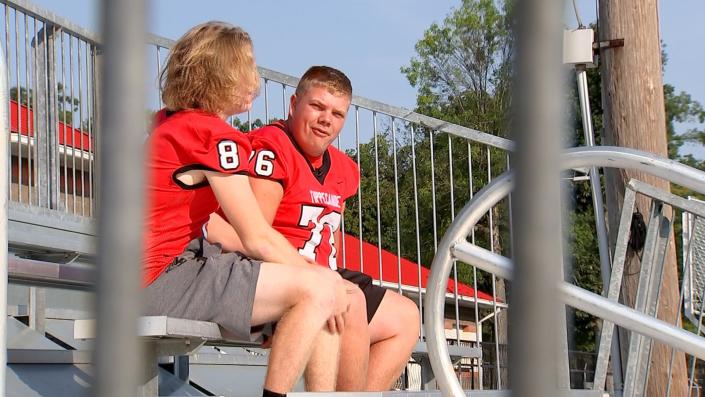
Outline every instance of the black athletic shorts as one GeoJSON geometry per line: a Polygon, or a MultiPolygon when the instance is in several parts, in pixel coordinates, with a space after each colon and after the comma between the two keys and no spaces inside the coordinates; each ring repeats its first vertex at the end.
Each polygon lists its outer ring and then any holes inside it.
{"type": "Polygon", "coordinates": [[[336,270],[343,278],[358,285],[365,295],[367,312],[367,317],[368,323],[372,320],[381,303],[385,293],[386,289],[380,286],[373,284],[371,277],[366,274],[356,271],[340,268],[336,270]]]}

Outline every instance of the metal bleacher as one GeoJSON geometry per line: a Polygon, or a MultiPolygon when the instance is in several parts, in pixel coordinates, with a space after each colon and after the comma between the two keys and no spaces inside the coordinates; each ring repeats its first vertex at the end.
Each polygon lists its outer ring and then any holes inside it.
{"type": "MultiPolygon", "coordinates": [[[[2,16],[8,25],[1,38],[7,63],[8,111],[10,166],[8,199],[8,321],[7,388],[9,395],[84,395],[93,382],[93,333],[88,325],[96,318],[94,289],[96,277],[98,196],[100,191],[99,169],[100,113],[101,94],[98,84],[102,43],[94,33],[25,0],[3,0],[2,16]],[[60,96],[71,97],[77,104],[68,111],[60,96]]],[[[268,353],[249,344],[223,338],[215,324],[163,318],[142,318],[140,332],[150,351],[145,358],[141,394],[146,395],[209,395],[256,394],[264,375],[268,353]]],[[[355,125],[346,126],[346,135],[355,134],[357,147],[374,130],[375,136],[386,122],[393,128],[403,122],[429,129],[429,135],[447,131],[474,138],[487,154],[511,146],[506,140],[361,97],[354,97],[355,125]]],[[[286,110],[272,93],[276,87],[284,100],[296,84],[295,77],[262,68],[263,96],[245,119],[233,120],[249,127],[258,119],[269,120],[273,117],[284,117],[286,110]]],[[[470,341],[456,321],[455,337],[450,347],[454,360],[476,375],[502,369],[500,363],[481,363],[480,331],[470,341]]],[[[423,338],[417,345],[409,371],[400,379],[399,388],[410,390],[435,387],[423,338]]],[[[498,313],[507,308],[506,302],[496,299],[478,298],[467,292],[459,294],[456,283],[455,292],[446,292],[450,310],[498,313]]],[[[418,285],[409,285],[382,275],[382,255],[390,253],[378,243],[374,266],[379,265],[379,283],[413,298],[422,309],[426,286],[422,285],[420,265],[412,271],[419,274],[418,285]]],[[[153,82],[173,40],[149,35],[147,46],[156,61],[148,72],[153,82]]],[[[161,105],[152,85],[149,108],[154,111],[161,105]]],[[[397,250],[394,261],[401,260],[397,250]]]]}

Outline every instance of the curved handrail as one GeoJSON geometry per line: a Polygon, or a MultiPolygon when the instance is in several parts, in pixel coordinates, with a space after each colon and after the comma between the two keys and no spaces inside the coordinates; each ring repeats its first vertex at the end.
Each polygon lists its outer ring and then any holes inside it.
{"type": "MultiPolygon", "coordinates": [[[[437,382],[444,395],[463,396],[465,395],[456,377],[448,354],[443,327],[444,286],[447,284],[454,257],[452,250],[457,243],[464,241],[480,218],[512,190],[514,182],[513,172],[508,171],[488,184],[467,203],[449,227],[438,246],[438,250],[432,262],[425,304],[427,309],[424,315],[424,324],[430,360],[437,382]]],[[[705,195],[705,172],[696,169],[671,160],[662,158],[652,154],[632,149],[615,147],[570,148],[561,156],[561,169],[592,167],[625,168],[636,170],[665,179],[705,195]]],[[[566,303],[575,303],[575,300],[566,298],[566,303]]]]}

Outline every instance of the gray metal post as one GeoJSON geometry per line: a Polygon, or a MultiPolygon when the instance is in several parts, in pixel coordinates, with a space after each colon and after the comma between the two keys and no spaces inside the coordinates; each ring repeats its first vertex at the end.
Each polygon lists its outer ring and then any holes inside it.
{"type": "MultiPolygon", "coordinates": [[[[9,138],[8,107],[4,105],[0,107],[0,128],[4,132],[0,141],[0,154],[3,158],[0,162],[0,176],[3,176],[0,182],[0,223],[0,395],[4,396],[6,393],[6,375],[7,353],[6,343],[7,335],[7,306],[8,262],[8,237],[7,233],[8,219],[8,211],[9,179],[5,178],[8,173],[10,159],[8,146],[9,138]]],[[[6,60],[4,56],[0,56],[0,103],[4,104],[8,103],[8,96],[6,65],[6,60]]],[[[2,53],[2,48],[0,45],[0,53],[2,53]]]]}
{"type": "Polygon", "coordinates": [[[39,83],[36,88],[36,106],[35,110],[37,119],[35,131],[38,148],[36,161],[39,165],[37,170],[38,202],[39,206],[50,208],[56,208],[55,195],[52,190],[52,184],[58,182],[53,178],[56,173],[52,166],[57,165],[51,161],[55,158],[56,146],[55,141],[58,137],[56,133],[58,119],[56,113],[56,92],[54,48],[55,27],[51,22],[45,22],[43,27],[32,41],[32,45],[37,51],[37,71],[39,83]]]}
{"type": "Polygon", "coordinates": [[[431,391],[436,390],[435,383],[435,378],[432,367],[430,362],[431,361],[424,357],[418,360],[421,367],[421,389],[425,391],[431,391]]]}
{"type": "Polygon", "coordinates": [[[29,327],[42,334],[45,332],[46,316],[46,298],[45,289],[41,287],[30,286],[29,291],[29,327]]]}
{"type": "Polygon", "coordinates": [[[154,362],[142,362],[141,348],[137,338],[137,319],[140,314],[141,300],[140,276],[142,243],[143,191],[143,147],[145,96],[145,71],[147,66],[144,48],[147,7],[144,0],[130,0],[116,1],[104,0],[103,5],[103,35],[105,45],[103,91],[109,93],[102,102],[101,180],[110,182],[101,184],[101,196],[98,252],[99,256],[97,288],[97,337],[95,359],[96,389],[94,394],[98,396],[130,396],[136,394],[142,365],[154,365],[154,362]]]}
{"type": "MultiPolygon", "coordinates": [[[[601,268],[601,276],[603,284],[603,290],[608,291],[611,272],[611,258],[609,252],[608,236],[606,227],[604,207],[600,178],[597,167],[591,167],[589,176],[592,194],[595,219],[601,268]]],[[[586,65],[576,65],[576,75],[585,140],[585,145],[590,147],[595,146],[594,132],[591,117],[591,110],[589,100],[589,94],[586,69],[586,65]]],[[[618,337],[612,340],[611,352],[613,375],[613,383],[621,388],[622,381],[621,354],[618,337]]]]}
{"type": "Polygon", "coordinates": [[[510,372],[512,376],[512,394],[530,397],[548,397],[558,395],[559,368],[565,359],[561,354],[559,340],[567,338],[556,325],[565,320],[565,308],[558,301],[557,288],[562,272],[562,239],[560,213],[560,159],[562,120],[562,90],[561,35],[562,2],[542,0],[529,0],[517,3],[517,46],[515,106],[512,130],[517,144],[517,151],[512,169],[516,170],[516,193],[512,202],[512,212],[514,216],[515,278],[510,314],[510,372]]]}

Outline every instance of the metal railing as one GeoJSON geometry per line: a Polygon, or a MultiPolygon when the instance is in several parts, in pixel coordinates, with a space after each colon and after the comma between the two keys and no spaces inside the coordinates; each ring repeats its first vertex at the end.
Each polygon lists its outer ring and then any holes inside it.
{"type": "MultiPolygon", "coordinates": [[[[614,255],[614,266],[608,288],[609,292],[605,298],[562,281],[557,289],[563,303],[603,319],[602,337],[595,372],[594,389],[603,391],[611,342],[612,323],[632,332],[632,345],[626,370],[627,380],[625,391],[632,395],[644,395],[649,364],[648,353],[653,340],[671,347],[672,355],[685,352],[700,360],[705,359],[705,338],[700,336],[700,332],[693,333],[681,328],[680,320],[666,322],[655,318],[655,308],[658,303],[659,278],[648,276],[656,272],[650,268],[652,262],[646,259],[646,250],[654,251],[663,244],[654,239],[645,249],[643,266],[641,277],[648,281],[640,285],[640,296],[656,294],[656,300],[645,300],[634,309],[617,303],[621,284],[621,278],[624,256],[617,251],[614,255]]],[[[437,286],[442,286],[451,270],[453,260],[462,260],[505,278],[512,278],[513,266],[509,259],[476,246],[469,242],[466,237],[484,213],[496,203],[511,192],[514,181],[510,171],[495,180],[466,205],[443,239],[433,264],[427,304],[431,310],[426,313],[426,324],[431,362],[442,390],[449,395],[460,387],[450,368],[444,339],[438,335],[442,325],[443,297],[437,286]]],[[[588,167],[610,167],[635,169],[667,180],[700,193],[705,193],[705,173],[670,160],[660,158],[651,154],[623,148],[598,147],[570,149],[563,157],[562,165],[564,169],[588,167]]],[[[634,183],[630,185],[631,191],[646,195],[661,203],[682,208],[698,216],[702,210],[680,198],[657,190],[642,183],[634,183]]],[[[669,238],[658,223],[650,235],[654,238],[669,238]]],[[[631,220],[631,207],[625,202],[626,213],[631,220]]],[[[682,298],[677,310],[680,314],[683,305],[682,298]]],[[[658,256],[652,255],[654,264],[658,264],[658,256]]],[[[618,247],[626,247],[627,238],[618,247]]],[[[653,220],[661,219],[654,215],[653,220]]]]}
{"type": "Polygon", "coordinates": [[[10,89],[9,111],[10,115],[10,141],[12,157],[10,200],[15,202],[85,217],[93,217],[95,210],[96,178],[95,161],[98,104],[96,62],[98,47],[95,35],[26,1],[4,2],[1,12],[5,30],[0,35],[8,61],[7,78],[10,89]]]}
{"type": "MultiPolygon", "coordinates": [[[[97,83],[100,79],[102,50],[100,37],[25,0],[0,0],[6,30],[0,35],[9,65],[7,75],[12,96],[7,104],[12,118],[10,137],[12,170],[7,172],[10,183],[10,244],[24,253],[35,248],[75,252],[83,262],[94,262],[96,235],[94,218],[100,185],[99,174],[100,108],[102,96],[97,83]]],[[[462,204],[507,169],[513,144],[510,140],[354,95],[344,130],[336,144],[361,166],[361,186],[356,196],[348,200],[343,231],[359,239],[341,248],[342,267],[358,266],[361,270],[373,273],[380,284],[400,292],[414,300],[422,314],[428,269],[440,239],[462,204]],[[355,250],[364,261],[359,264],[348,263],[345,253],[355,250]]],[[[446,299],[457,336],[464,325],[471,324],[477,329],[475,342],[480,342],[483,329],[502,343],[506,343],[506,298],[504,294],[504,280],[458,261],[454,266],[454,278],[446,290],[446,299]]],[[[289,97],[298,81],[295,77],[260,67],[263,82],[261,92],[251,111],[231,120],[234,126],[247,131],[275,119],[287,117],[289,97]]],[[[498,203],[471,235],[474,242],[495,252],[506,254],[509,249],[511,230],[508,201],[498,203]]],[[[162,106],[159,93],[158,77],[173,41],[162,37],[147,35],[147,107],[145,111],[144,130],[146,135],[151,114],[162,106]]],[[[492,384],[480,383],[479,388],[503,388],[502,375],[497,373],[492,384]]],[[[14,278],[26,283],[27,273],[14,278]]],[[[487,365],[477,358],[475,365],[487,365]]]]}
{"type": "MultiPolygon", "coordinates": [[[[509,389],[506,361],[507,327],[505,283],[510,274],[498,272],[492,263],[503,256],[509,256],[513,231],[505,174],[514,145],[510,140],[354,95],[345,128],[336,144],[361,166],[361,187],[348,202],[342,230],[357,240],[343,240],[340,265],[374,273],[379,283],[414,299],[429,327],[441,327],[434,331],[420,330],[436,354],[436,374],[443,388],[451,377],[474,389],[509,389]],[[482,358],[464,359],[451,364],[458,370],[450,374],[437,365],[443,353],[438,346],[481,344],[485,352],[482,358]],[[440,239],[444,235],[454,243],[461,237],[471,246],[485,249],[466,255],[458,244],[445,264],[438,265],[449,246],[440,239]],[[356,251],[363,260],[361,264],[349,263],[345,253],[356,251]],[[473,340],[461,339],[462,327],[474,328],[473,340]],[[482,208],[468,225],[467,207],[482,208]],[[447,338],[444,320],[450,320],[453,337],[447,338]],[[432,259],[436,258],[429,283],[425,282],[432,259]],[[457,232],[456,224],[463,223],[463,232],[457,232]],[[483,340],[483,332],[492,336],[483,340]]],[[[7,175],[10,189],[3,197],[10,201],[10,242],[12,251],[72,251],[89,262],[96,253],[94,219],[100,182],[98,178],[101,93],[99,89],[101,46],[98,36],[24,0],[0,0],[6,30],[0,34],[7,62],[8,106],[10,160],[7,175]]],[[[230,119],[233,125],[246,131],[287,115],[289,98],[299,79],[261,67],[262,91],[249,113],[230,119]]],[[[668,169],[674,183],[700,190],[703,180],[676,164],[627,152],[610,153],[597,149],[584,152],[566,167],[605,166],[605,158],[626,156],[625,165],[642,159],[656,170],[668,169]]],[[[11,281],[74,288],[87,286],[84,266],[79,276],[63,277],[61,271],[72,266],[46,266],[15,258],[10,264],[11,281]]],[[[144,122],[145,136],[150,115],[162,106],[157,78],[174,41],[153,35],[148,37],[147,104],[144,122]]],[[[570,288],[563,293],[574,303],[578,296],[586,299],[578,307],[638,332],[644,325],[663,325],[603,301],[570,288]]],[[[672,343],[700,358],[701,341],[671,327],[665,337],[672,343]]]]}

